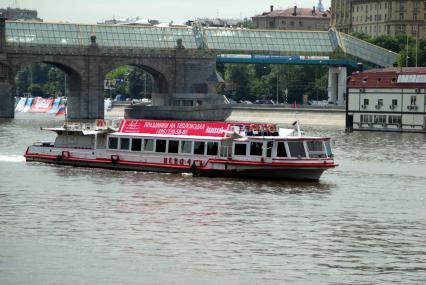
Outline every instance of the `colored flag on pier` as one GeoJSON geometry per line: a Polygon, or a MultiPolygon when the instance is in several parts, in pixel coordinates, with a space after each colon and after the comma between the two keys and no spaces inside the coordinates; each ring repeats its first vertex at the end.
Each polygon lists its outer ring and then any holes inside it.
{"type": "Polygon", "coordinates": [[[67,105],[61,104],[57,112],[56,111],[56,116],[58,116],[66,114],[66,106],[67,105]]]}

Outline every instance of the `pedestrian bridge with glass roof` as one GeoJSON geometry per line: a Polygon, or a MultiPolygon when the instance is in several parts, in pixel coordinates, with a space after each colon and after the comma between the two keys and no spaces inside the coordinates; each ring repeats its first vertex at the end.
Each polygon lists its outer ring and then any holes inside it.
{"type": "Polygon", "coordinates": [[[220,54],[235,54],[291,56],[327,56],[338,65],[341,60],[359,61],[381,67],[388,67],[393,65],[397,58],[397,54],[346,34],[340,33],[333,29],[326,31],[252,30],[244,29],[189,27],[166,27],[144,26],[110,25],[93,25],[58,23],[28,22],[6,21],[6,46],[31,46],[35,45],[84,47],[91,45],[91,36],[96,36],[96,42],[99,47],[118,48],[151,49],[175,49],[178,39],[182,39],[182,45],[187,49],[204,49],[220,54]]]}

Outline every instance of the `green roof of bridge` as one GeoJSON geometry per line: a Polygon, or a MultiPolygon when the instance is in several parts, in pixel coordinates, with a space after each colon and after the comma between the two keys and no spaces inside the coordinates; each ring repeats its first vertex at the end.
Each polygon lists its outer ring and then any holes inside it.
{"type": "Polygon", "coordinates": [[[131,48],[147,48],[170,49],[175,48],[178,39],[182,39],[183,46],[188,49],[203,48],[219,52],[258,53],[266,53],[296,55],[333,55],[337,50],[341,50],[345,54],[384,67],[392,66],[396,59],[397,54],[348,35],[340,33],[334,30],[324,31],[291,31],[269,30],[256,30],[217,28],[185,27],[167,27],[108,25],[89,25],[33,22],[22,22],[6,21],[6,40],[8,45],[48,45],[71,46],[90,46],[90,37],[95,34],[97,44],[102,47],[131,48]]]}

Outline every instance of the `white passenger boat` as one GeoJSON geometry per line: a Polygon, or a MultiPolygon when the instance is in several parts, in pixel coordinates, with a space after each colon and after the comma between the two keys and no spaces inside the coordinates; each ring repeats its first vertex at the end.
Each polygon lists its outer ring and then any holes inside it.
{"type": "Polygon", "coordinates": [[[318,180],[325,170],[336,167],[331,148],[330,138],[303,136],[297,124],[294,129],[284,129],[272,124],[259,124],[214,122],[139,120],[126,120],[121,121],[119,128],[113,129],[103,120],[97,120],[96,124],[66,124],[62,127],[44,129],[56,132],[57,136],[53,143],[47,142],[36,143],[28,147],[25,156],[27,161],[37,161],[65,165],[108,168],[112,169],[180,173],[190,172],[195,175],[208,176],[245,177],[288,180],[318,180]]]}

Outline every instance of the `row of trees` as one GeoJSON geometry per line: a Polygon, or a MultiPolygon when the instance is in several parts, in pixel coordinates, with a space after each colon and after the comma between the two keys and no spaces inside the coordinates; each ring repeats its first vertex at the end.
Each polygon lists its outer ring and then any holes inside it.
{"type": "Polygon", "coordinates": [[[264,65],[260,64],[252,65],[227,64],[218,66],[218,71],[222,73],[226,82],[231,82],[235,83],[232,87],[224,88],[222,91],[231,98],[236,101],[248,100],[253,101],[260,99],[264,99],[276,101],[280,103],[292,103],[295,101],[301,103],[303,95],[308,95],[310,100],[322,100],[327,98],[327,90],[328,68],[320,66],[300,66],[278,65],[264,65]]]}

